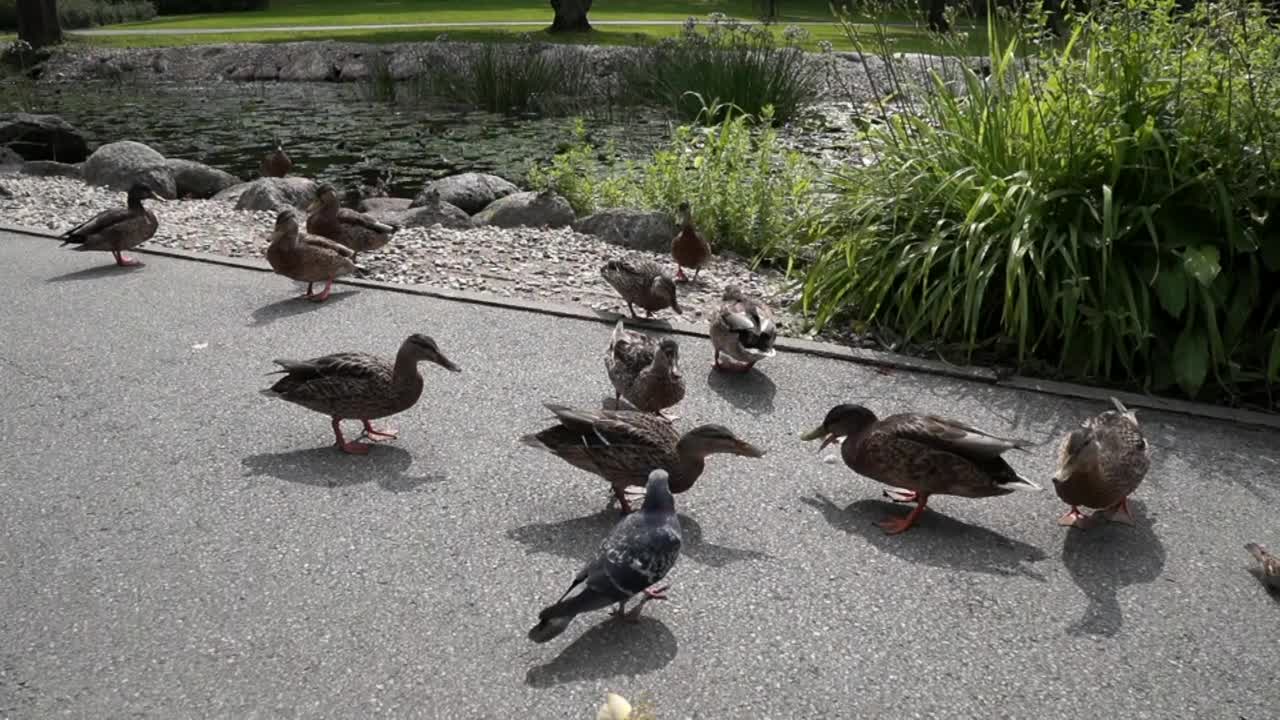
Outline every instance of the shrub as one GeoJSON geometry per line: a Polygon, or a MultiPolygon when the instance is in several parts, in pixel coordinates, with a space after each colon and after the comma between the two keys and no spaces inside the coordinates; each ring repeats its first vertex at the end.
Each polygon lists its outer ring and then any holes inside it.
{"type": "Polygon", "coordinates": [[[839,181],[839,235],[822,250],[806,279],[804,301],[821,325],[836,318],[889,326],[909,339],[957,343],[968,355],[985,346],[1001,349],[1025,366],[1043,360],[1068,377],[1140,384],[1157,392],[1175,386],[1188,396],[1238,398],[1241,393],[1270,392],[1280,374],[1280,198],[1274,179],[1280,175],[1280,43],[1257,4],[1203,4],[1179,16],[1171,0],[1123,0],[1071,21],[1072,32],[1061,45],[1037,46],[1042,18],[1003,46],[993,21],[989,79],[962,67],[965,96],[958,96],[937,80],[913,113],[905,105],[886,105],[867,137],[880,162],[845,168],[839,181]]]}
{"type": "Polygon", "coordinates": [[[528,112],[556,113],[574,105],[579,92],[586,84],[587,70],[580,57],[564,54],[549,46],[535,43],[524,43],[519,45],[485,44],[476,52],[451,54],[436,62],[427,63],[427,73],[424,80],[426,92],[491,112],[517,114],[528,112]]]}
{"type": "MultiPolygon", "coordinates": [[[[59,0],[57,9],[61,24],[64,29],[76,29],[100,25],[147,20],[156,16],[156,6],[148,0],[59,0]]],[[[0,0],[0,30],[17,30],[16,0],[0,0]]]]}
{"type": "Polygon", "coordinates": [[[537,189],[553,188],[565,196],[580,215],[608,207],[631,207],[672,211],[682,201],[690,201],[696,223],[719,250],[731,250],[756,259],[784,260],[819,232],[821,172],[806,156],[781,149],[769,107],[758,117],[735,112],[720,104],[704,108],[705,116],[729,117],[720,126],[685,125],[676,129],[667,147],[641,162],[621,162],[610,147],[602,153],[586,141],[584,126],[579,121],[571,148],[555,157],[549,167],[536,169],[530,175],[530,184],[537,189]]]}
{"type": "Polygon", "coordinates": [[[816,69],[798,46],[806,32],[792,26],[786,29],[782,47],[777,44],[771,31],[763,26],[746,26],[714,16],[706,31],[699,32],[693,17],[687,22],[682,36],[639,51],[639,60],[623,70],[624,85],[637,99],[673,109],[679,117],[717,122],[723,117],[708,116],[698,97],[722,103],[721,108],[735,107],[759,117],[766,106],[773,108],[772,120],[779,123],[788,121],[806,104],[817,97],[816,69]]]}

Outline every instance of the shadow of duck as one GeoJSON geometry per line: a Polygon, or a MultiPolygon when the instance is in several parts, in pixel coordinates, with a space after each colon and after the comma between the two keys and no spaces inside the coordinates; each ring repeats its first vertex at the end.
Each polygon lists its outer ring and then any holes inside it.
{"type": "Polygon", "coordinates": [[[1135,517],[1135,526],[1104,524],[1087,530],[1067,529],[1062,551],[1062,559],[1073,581],[1085,595],[1089,604],[1080,618],[1067,628],[1070,635],[1115,636],[1123,626],[1123,616],[1117,593],[1125,586],[1154,582],[1161,574],[1166,560],[1166,552],[1141,501],[1130,500],[1129,505],[1135,517]]]}
{"type": "Polygon", "coordinates": [[[756,416],[768,415],[774,412],[774,401],[777,391],[777,386],[769,377],[755,368],[745,373],[725,372],[711,367],[707,377],[707,384],[715,393],[735,407],[756,416]]]}
{"type": "Polygon", "coordinates": [[[315,302],[301,296],[292,296],[261,307],[253,311],[250,327],[261,327],[276,321],[318,310],[330,304],[339,302],[357,294],[356,290],[345,290],[343,291],[332,291],[328,299],[322,302],[315,302]]]}
{"type": "Polygon", "coordinates": [[[246,477],[265,476],[303,485],[326,488],[341,488],[371,482],[390,492],[411,492],[423,486],[447,481],[447,474],[436,472],[415,476],[407,473],[413,462],[413,457],[408,451],[392,445],[374,444],[367,456],[356,456],[342,453],[332,445],[277,453],[264,453],[243,458],[242,463],[246,470],[246,477]]]}
{"type": "Polygon", "coordinates": [[[49,283],[58,282],[90,280],[105,277],[129,275],[143,269],[146,265],[120,266],[113,263],[99,265],[51,277],[45,281],[49,283]]]}

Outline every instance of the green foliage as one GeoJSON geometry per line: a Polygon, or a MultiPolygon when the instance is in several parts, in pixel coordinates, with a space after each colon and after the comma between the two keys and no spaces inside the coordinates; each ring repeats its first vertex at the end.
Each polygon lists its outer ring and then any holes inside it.
{"type": "Polygon", "coordinates": [[[681,36],[638,51],[638,60],[623,68],[624,88],[638,100],[672,108],[678,116],[688,120],[699,119],[713,123],[724,119],[721,115],[707,114],[699,98],[712,99],[725,109],[734,107],[760,117],[765,107],[773,107],[772,121],[779,123],[789,121],[804,105],[813,101],[817,94],[816,70],[799,46],[807,36],[806,31],[793,27],[785,29],[781,46],[767,27],[743,25],[713,14],[705,32],[699,32],[694,18],[689,19],[681,36]]]}
{"type": "Polygon", "coordinates": [[[838,235],[820,253],[806,280],[804,302],[820,324],[838,318],[888,325],[910,340],[954,343],[968,353],[993,346],[1025,363],[1048,362],[1069,378],[1140,383],[1155,391],[1176,387],[1188,396],[1236,397],[1269,390],[1280,378],[1280,231],[1276,211],[1280,209],[1280,41],[1256,3],[1205,4],[1180,15],[1171,0],[1124,0],[1070,20],[1071,33],[1061,44],[1041,45],[1039,17],[1003,45],[992,20],[989,79],[951,60],[942,68],[959,82],[935,81],[912,110],[887,103],[867,137],[879,163],[847,167],[839,180],[838,235]]]}
{"type": "MultiPolygon", "coordinates": [[[[147,20],[156,16],[156,5],[148,0],[58,0],[57,7],[61,25],[65,29],[76,29],[100,25],[147,20]]],[[[0,31],[17,29],[17,0],[0,0],[0,31]]]]}
{"type": "Polygon", "coordinates": [[[579,56],[557,53],[551,45],[527,42],[519,45],[487,44],[474,53],[459,53],[444,61],[428,63],[424,92],[454,100],[489,112],[515,114],[530,112],[549,113],[561,112],[565,106],[571,106],[587,84],[587,70],[579,56]]]}
{"type": "Polygon", "coordinates": [[[602,153],[587,140],[585,128],[579,121],[571,147],[556,156],[549,167],[537,169],[530,174],[530,184],[537,189],[552,188],[566,197],[580,215],[612,206],[673,211],[682,200],[691,202],[695,223],[719,250],[731,250],[753,258],[775,260],[788,258],[819,232],[821,173],[813,162],[799,153],[781,149],[769,107],[757,118],[720,104],[704,107],[705,115],[729,118],[718,126],[688,125],[677,128],[668,146],[642,162],[619,162],[610,147],[602,153]]]}

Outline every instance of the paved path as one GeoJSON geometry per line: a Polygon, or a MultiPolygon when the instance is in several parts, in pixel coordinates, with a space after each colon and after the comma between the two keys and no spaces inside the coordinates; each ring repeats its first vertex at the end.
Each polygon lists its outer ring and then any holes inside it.
{"type": "MultiPolygon", "coordinates": [[[[1016,435],[1054,438],[1097,407],[995,387],[872,370],[808,356],[782,356],[748,379],[709,374],[710,348],[690,339],[681,348],[691,390],[679,425],[718,421],[769,449],[763,460],[712,457],[707,476],[679,500],[688,552],[673,572],[673,596],[634,627],[585,616],[554,642],[536,646],[524,638],[540,606],[556,598],[611,523],[603,484],[515,441],[544,423],[543,399],[596,404],[607,389],[600,358],[609,326],[378,291],[349,288],[321,307],[292,299],[293,284],[267,274],[152,256],[141,270],[118,270],[106,256],[60,251],[52,240],[0,236],[0,440],[0,717],[319,717],[590,718],[605,689],[650,698],[662,719],[691,718],[1275,718],[1280,608],[1245,571],[1247,539],[1280,544],[1280,436],[1151,412],[1144,415],[1157,455],[1139,500],[1139,527],[1067,533],[1052,522],[1061,509],[1051,491],[987,500],[939,499],[917,529],[888,538],[871,524],[889,510],[877,486],[821,459],[796,437],[837,401],[860,398],[884,412],[908,407],[951,414],[1016,435]],[[432,334],[464,374],[423,366],[428,383],[421,405],[393,420],[403,438],[360,459],[334,451],[326,419],[260,395],[272,358],[353,349],[389,352],[415,330],[432,334]]],[[[1053,453],[1049,448],[1012,460],[1031,477],[1048,479],[1053,453]]]]}

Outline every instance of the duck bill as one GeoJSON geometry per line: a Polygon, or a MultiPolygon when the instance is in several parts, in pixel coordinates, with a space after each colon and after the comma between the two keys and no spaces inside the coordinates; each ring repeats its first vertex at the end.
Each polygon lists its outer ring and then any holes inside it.
{"type": "Polygon", "coordinates": [[[433,360],[437,364],[452,372],[461,372],[461,368],[459,367],[442,354],[437,353],[433,360]]]}
{"type": "Polygon", "coordinates": [[[810,441],[823,437],[823,441],[819,447],[818,451],[820,452],[828,446],[838,441],[838,437],[834,434],[828,433],[822,426],[801,436],[801,440],[810,441]]]}
{"type": "Polygon", "coordinates": [[[736,451],[738,455],[753,458],[759,458],[764,456],[765,451],[745,441],[739,441],[736,446],[736,451]]]}

